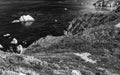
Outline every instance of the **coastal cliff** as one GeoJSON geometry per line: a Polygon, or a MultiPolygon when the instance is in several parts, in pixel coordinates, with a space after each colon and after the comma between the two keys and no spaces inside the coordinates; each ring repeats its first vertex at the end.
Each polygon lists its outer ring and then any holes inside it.
{"type": "Polygon", "coordinates": [[[111,13],[106,14],[100,13],[94,13],[80,14],[75,17],[70,23],[68,26],[68,29],[66,29],[66,34],[60,36],[56,36],[48,35],[39,39],[34,42],[28,47],[20,54],[16,53],[12,53],[0,51],[0,75],[120,75],[120,13],[118,12],[113,12],[111,13]]]}

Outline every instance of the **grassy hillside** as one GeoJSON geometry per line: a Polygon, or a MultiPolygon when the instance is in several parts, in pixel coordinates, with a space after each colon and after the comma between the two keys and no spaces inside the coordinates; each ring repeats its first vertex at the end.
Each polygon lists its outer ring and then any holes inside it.
{"type": "Polygon", "coordinates": [[[1,75],[21,75],[21,73],[27,75],[120,75],[120,37],[119,33],[120,31],[119,27],[115,27],[120,21],[120,15],[119,13],[101,14],[94,14],[88,13],[90,14],[84,14],[77,17],[71,22],[72,26],[68,31],[68,32],[73,35],[65,35],[58,37],[48,36],[44,38],[40,38],[40,39],[29,46],[24,53],[20,55],[18,54],[0,52],[0,66],[1,64],[0,71],[1,75]]]}

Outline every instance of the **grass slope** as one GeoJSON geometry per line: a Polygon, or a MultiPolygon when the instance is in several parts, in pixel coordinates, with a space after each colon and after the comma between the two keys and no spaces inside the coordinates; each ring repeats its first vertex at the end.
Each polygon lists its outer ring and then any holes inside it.
{"type": "Polygon", "coordinates": [[[73,27],[68,31],[74,35],[56,37],[50,36],[45,37],[47,38],[42,38],[30,45],[23,54],[19,55],[20,54],[16,54],[0,52],[0,65],[1,65],[0,69],[1,75],[19,75],[22,73],[26,75],[120,75],[120,42],[119,35],[120,29],[115,27],[115,25],[119,23],[120,19],[119,17],[119,13],[101,14],[92,14],[88,13],[90,14],[79,15],[81,16],[75,18],[72,23],[73,27]]]}

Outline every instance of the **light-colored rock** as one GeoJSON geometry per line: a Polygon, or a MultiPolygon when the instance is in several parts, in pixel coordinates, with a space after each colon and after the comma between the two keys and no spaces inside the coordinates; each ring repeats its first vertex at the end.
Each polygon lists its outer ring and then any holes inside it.
{"type": "Polygon", "coordinates": [[[0,48],[5,48],[1,45],[0,43],[0,48]]]}
{"type": "Polygon", "coordinates": [[[29,15],[23,15],[18,19],[20,20],[13,20],[12,23],[23,22],[27,22],[27,26],[29,24],[30,25],[32,23],[34,23],[32,22],[36,20],[31,16],[29,15]],[[28,21],[29,21],[29,22],[28,23],[28,21]]]}
{"type": "Polygon", "coordinates": [[[10,34],[8,33],[2,36],[6,37],[10,36],[10,34]]]}
{"type": "Polygon", "coordinates": [[[18,42],[16,38],[13,38],[12,42],[11,40],[11,44],[17,44],[18,42]]]}
{"type": "Polygon", "coordinates": [[[80,57],[86,61],[84,62],[89,62],[94,64],[95,63],[98,61],[94,60],[93,60],[88,57],[92,54],[88,53],[80,53],[82,54],[78,53],[73,53],[77,56],[81,56],[80,57]]]}
{"type": "Polygon", "coordinates": [[[12,23],[16,23],[20,22],[20,20],[13,20],[12,23]]]}
{"type": "Polygon", "coordinates": [[[30,26],[34,23],[32,22],[36,20],[32,17],[33,16],[28,15],[24,15],[20,17],[19,20],[23,25],[28,26],[30,26]]]}
{"type": "Polygon", "coordinates": [[[80,71],[78,70],[72,70],[71,75],[82,75],[80,71]]]}
{"type": "Polygon", "coordinates": [[[20,51],[20,54],[24,52],[24,49],[22,45],[18,45],[17,47],[17,51],[20,51]]]}
{"type": "Polygon", "coordinates": [[[20,17],[19,20],[21,22],[31,21],[35,21],[35,20],[32,16],[28,15],[24,15],[20,17]]]}

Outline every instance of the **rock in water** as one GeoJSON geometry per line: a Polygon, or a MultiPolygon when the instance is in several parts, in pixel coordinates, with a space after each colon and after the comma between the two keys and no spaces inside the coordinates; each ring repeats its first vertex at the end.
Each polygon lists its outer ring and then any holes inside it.
{"type": "Polygon", "coordinates": [[[58,20],[56,19],[53,21],[58,22],[58,20]]]}
{"type": "Polygon", "coordinates": [[[24,15],[20,17],[19,20],[15,20],[11,22],[14,23],[20,22],[26,26],[30,26],[33,22],[34,21],[36,20],[31,16],[29,15],[24,15]]]}
{"type": "Polygon", "coordinates": [[[3,47],[0,43],[0,48],[4,48],[3,47]]]}
{"type": "Polygon", "coordinates": [[[21,22],[34,21],[36,20],[31,16],[29,15],[24,15],[20,17],[19,20],[21,22]]]}
{"type": "Polygon", "coordinates": [[[8,34],[2,35],[5,37],[6,37],[10,36],[9,32],[8,34]]]}
{"type": "Polygon", "coordinates": [[[66,11],[69,9],[65,8],[63,9],[66,11]]]}
{"type": "Polygon", "coordinates": [[[17,44],[18,42],[16,38],[13,38],[12,42],[11,40],[11,44],[17,44]]]}
{"type": "Polygon", "coordinates": [[[17,23],[21,21],[18,20],[13,20],[12,23],[17,23]]]}

